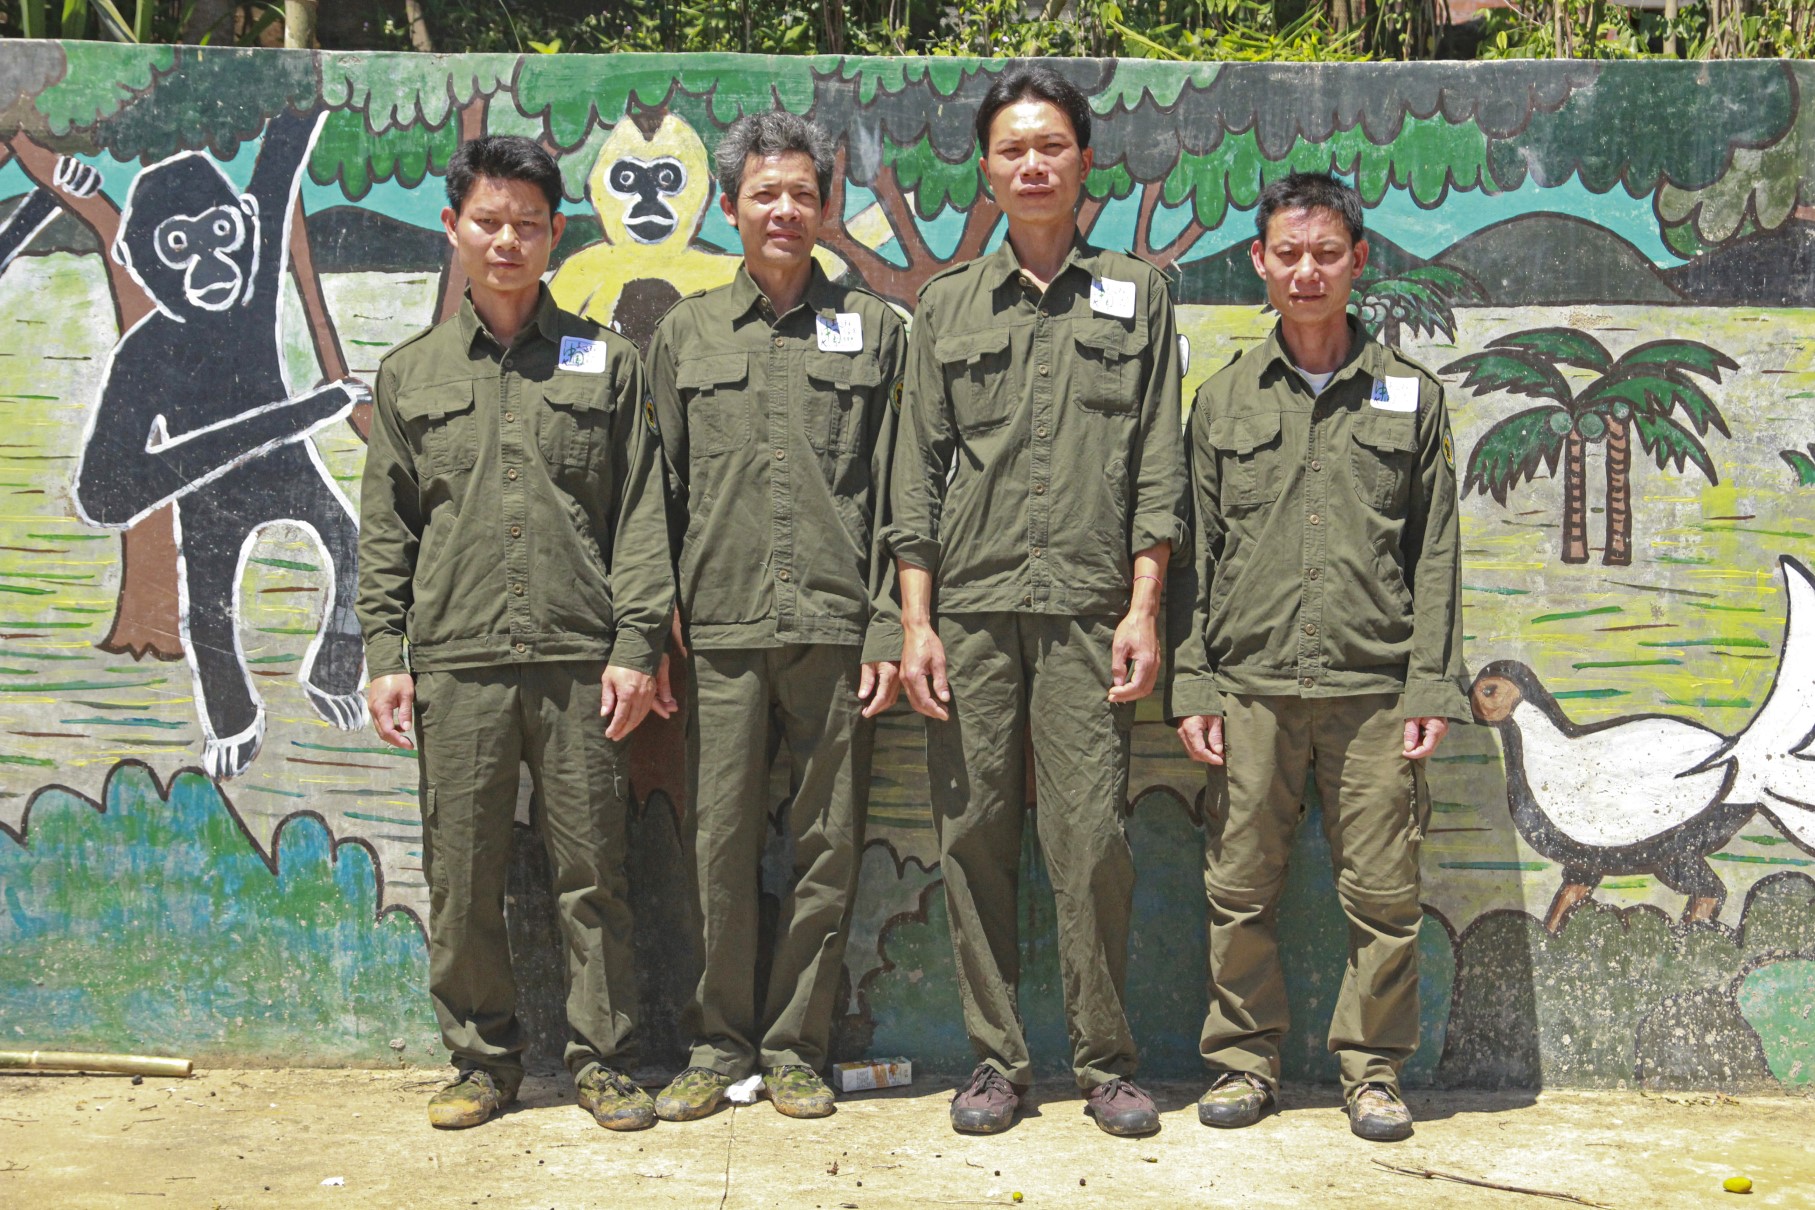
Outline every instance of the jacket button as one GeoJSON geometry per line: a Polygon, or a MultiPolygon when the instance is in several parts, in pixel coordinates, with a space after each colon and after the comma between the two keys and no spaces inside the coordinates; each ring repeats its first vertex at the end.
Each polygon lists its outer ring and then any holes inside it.
{"type": "Polygon", "coordinates": [[[513,591],[515,595],[520,596],[524,595],[525,589],[523,584],[519,583],[514,586],[513,591]]]}
{"type": "Polygon", "coordinates": [[[1300,682],[1302,687],[1314,687],[1316,682],[1313,677],[1306,676],[1302,678],[1300,682]]]}
{"type": "Polygon", "coordinates": [[[786,456],[785,450],[779,449],[774,450],[774,457],[778,460],[785,460],[786,456]]]}
{"type": "Polygon", "coordinates": [[[1319,514],[1313,513],[1308,518],[1309,524],[1316,526],[1321,525],[1321,518],[1319,514]]]}
{"type": "Polygon", "coordinates": [[[1044,484],[1035,484],[1033,488],[1033,493],[1036,495],[1043,495],[1046,489],[1044,484]]]}
{"type": "Polygon", "coordinates": [[[1049,374],[1049,367],[1045,365],[1038,366],[1038,372],[1040,376],[1044,377],[1049,374]]]}
{"type": "Polygon", "coordinates": [[[773,342],[775,347],[778,349],[784,347],[785,342],[783,337],[776,337],[773,342]]]}
{"type": "Polygon", "coordinates": [[[1043,549],[1035,546],[1031,551],[1032,557],[1039,558],[1043,556],[1043,549]]]}
{"type": "Polygon", "coordinates": [[[1315,636],[1317,632],[1317,628],[1315,624],[1307,623],[1303,627],[1304,633],[1308,636],[1315,636]]]}
{"type": "Polygon", "coordinates": [[[1308,579],[1315,580],[1320,578],[1321,573],[1320,569],[1314,567],[1308,570],[1308,579]]]}
{"type": "Polygon", "coordinates": [[[514,468],[507,469],[507,479],[515,481],[518,477],[518,471],[514,468]]]}
{"type": "Polygon", "coordinates": [[[510,533],[512,537],[520,537],[522,532],[520,526],[513,525],[510,529],[510,533]]]}
{"type": "Polygon", "coordinates": [[[1313,459],[1309,464],[1309,469],[1314,472],[1319,472],[1322,468],[1322,464],[1320,460],[1313,459]]]}
{"type": "Polygon", "coordinates": [[[1042,426],[1037,429],[1036,434],[1039,438],[1044,438],[1048,436],[1048,430],[1046,426],[1042,426]]]}
{"type": "Polygon", "coordinates": [[[525,643],[520,642],[515,644],[514,650],[518,653],[521,654],[526,653],[527,647],[525,643]]]}
{"type": "Polygon", "coordinates": [[[1022,599],[1022,605],[1031,605],[1031,594],[1025,594],[1022,599]]]}
{"type": "Polygon", "coordinates": [[[784,582],[788,582],[791,578],[791,574],[789,570],[784,568],[778,571],[778,579],[784,582]]]}

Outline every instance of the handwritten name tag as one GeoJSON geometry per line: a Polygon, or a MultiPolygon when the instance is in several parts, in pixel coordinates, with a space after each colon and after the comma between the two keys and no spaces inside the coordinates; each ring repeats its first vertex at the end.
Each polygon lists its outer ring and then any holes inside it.
{"type": "Polygon", "coordinates": [[[560,369],[576,373],[599,374],[605,371],[607,363],[607,347],[604,342],[579,337],[567,336],[562,338],[558,363],[560,369]]]}
{"type": "Polygon", "coordinates": [[[1133,318],[1135,302],[1135,282],[1099,278],[1091,280],[1090,305],[1094,312],[1120,318],[1133,318]]]}
{"type": "Polygon", "coordinates": [[[861,313],[837,313],[831,316],[822,314],[816,317],[816,333],[818,350],[826,352],[857,352],[863,349],[863,335],[861,313]]]}

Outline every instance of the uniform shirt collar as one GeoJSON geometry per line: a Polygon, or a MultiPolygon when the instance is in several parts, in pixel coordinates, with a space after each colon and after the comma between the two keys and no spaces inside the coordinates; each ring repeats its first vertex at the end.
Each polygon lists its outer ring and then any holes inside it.
{"type": "MultiPolygon", "coordinates": [[[[544,339],[558,343],[562,337],[561,326],[561,313],[545,282],[538,286],[538,303],[534,316],[524,330],[536,329],[544,339]]],[[[469,287],[465,292],[457,320],[464,347],[470,352],[481,334],[496,344],[477,313],[473,304],[469,287]]],[[[520,342],[524,335],[521,331],[516,339],[520,342]]]]}
{"type": "MultiPolygon", "coordinates": [[[[1350,348],[1343,361],[1337,368],[1325,390],[1355,373],[1363,371],[1378,375],[1377,345],[1370,338],[1357,316],[1352,313],[1345,316],[1350,334],[1350,348]]],[[[1293,371],[1298,370],[1283,340],[1283,323],[1277,321],[1264,346],[1265,353],[1258,370],[1263,375],[1276,366],[1293,371]]]]}
{"type": "MultiPolygon", "coordinates": [[[[729,303],[733,322],[740,321],[750,315],[766,297],[749,272],[746,264],[741,263],[730,286],[729,303]]],[[[823,271],[818,261],[814,260],[810,265],[809,280],[800,305],[805,305],[816,311],[834,309],[838,301],[838,293],[823,271]]]]}
{"type": "MultiPolygon", "coordinates": [[[[987,255],[982,262],[983,284],[992,291],[1021,273],[1021,266],[1008,239],[1005,236],[994,252],[987,255]]],[[[1054,281],[1061,277],[1074,266],[1088,270],[1099,251],[1085,240],[1080,232],[1074,230],[1072,244],[1054,281]]]]}

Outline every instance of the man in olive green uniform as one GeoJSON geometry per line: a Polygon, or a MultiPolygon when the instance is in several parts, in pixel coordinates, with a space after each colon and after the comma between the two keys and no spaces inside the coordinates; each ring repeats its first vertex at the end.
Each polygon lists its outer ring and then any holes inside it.
{"type": "Polygon", "coordinates": [[[430,993],[459,1078],[430,1101],[430,1122],[439,1127],[477,1126],[513,1099],[521,1079],[523,1046],[502,907],[521,761],[527,761],[535,784],[569,968],[567,1060],[584,1106],[607,1128],[633,1129],[653,1124],[653,1102],[625,1076],[636,1001],[625,874],[627,777],[623,739],[651,708],[673,596],[659,449],[634,348],[615,334],[557,309],[540,279],[560,232],[561,177],[549,156],[528,139],[486,138],[463,144],[450,163],[444,225],[471,287],[458,315],[394,348],[380,367],[362,493],[358,612],[366,636],[371,717],[384,740],[419,750],[424,870],[430,889],[430,993]]]}
{"type": "Polygon", "coordinates": [[[1039,837],[1058,903],[1059,942],[1075,1077],[1099,1126],[1114,1134],[1146,1134],[1159,1125],[1151,1098],[1131,1081],[1138,1059],[1122,1005],[1134,871],[1124,828],[1133,704],[1152,689],[1160,655],[1157,616],[1167,558],[1186,533],[1178,384],[1180,349],[1166,281],[1147,263],[1090,247],[1077,233],[1074,210],[1089,162],[1090,113],[1077,89],[1048,67],[1006,72],[988,92],[977,119],[983,170],[1009,225],[999,250],[929,281],[914,318],[889,540],[899,565],[905,641],[901,677],[915,709],[926,715],[931,796],[967,1031],[981,1063],[951,1105],[956,1130],[985,1133],[1007,1129],[1033,1075],[1018,1007],[1017,881],[1026,798],[1025,742],[1033,740],[1039,837]]]}
{"type": "Polygon", "coordinates": [[[1348,931],[1349,958],[1330,1033],[1356,1135],[1381,1141],[1408,1137],[1413,1125],[1398,1090],[1398,1072],[1416,1050],[1418,1029],[1419,848],[1429,809],[1422,764],[1447,730],[1446,718],[1465,719],[1455,472],[1441,384],[1425,370],[1369,338],[1345,307],[1367,255],[1359,196],[1325,174],[1293,174],[1263,191],[1251,257],[1281,321],[1271,335],[1200,387],[1189,423],[1188,448],[1197,522],[1196,551],[1174,562],[1171,590],[1173,661],[1168,707],[1189,755],[1211,766],[1206,800],[1211,999],[1200,1048],[1215,1077],[1198,1110],[1209,1126],[1248,1126],[1273,1106],[1288,1015],[1275,932],[1277,907],[1309,772],[1315,771],[1348,931]]]}
{"type": "Polygon", "coordinates": [[[731,284],[684,299],[659,322],[645,357],[664,446],[674,472],[680,610],[694,674],[689,744],[691,806],[685,822],[703,927],[704,972],[683,1022],[694,1040],[691,1063],[656,1100],[662,1118],[686,1121],[713,1112],[728,1086],[760,1067],[773,1104],[790,1117],[821,1117],[834,1111],[834,1095],[822,1079],[862,847],[874,717],[895,700],[901,632],[886,558],[872,535],[882,524],[906,343],[903,322],[880,298],[829,282],[812,257],[833,169],[831,142],[816,125],[778,110],[744,117],[727,131],[716,152],[723,208],[742,239],[745,261],[731,284]],[[769,766],[777,730],[790,752],[795,793],[786,810],[794,844],[793,885],[783,891],[763,1001],[758,1003],[759,870],[770,831],[769,766]]]}

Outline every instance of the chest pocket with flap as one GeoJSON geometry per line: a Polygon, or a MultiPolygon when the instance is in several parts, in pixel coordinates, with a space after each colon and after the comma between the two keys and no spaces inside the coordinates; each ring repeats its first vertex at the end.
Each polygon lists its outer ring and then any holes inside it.
{"type": "Polygon", "coordinates": [[[610,380],[604,375],[557,373],[540,388],[546,405],[538,416],[539,442],[544,459],[549,463],[576,468],[589,468],[608,446],[613,403],[610,380]]]}
{"type": "Polygon", "coordinates": [[[1221,504],[1226,508],[1247,508],[1267,504],[1278,498],[1282,488],[1284,473],[1281,451],[1281,427],[1279,414],[1275,412],[1235,417],[1219,417],[1211,421],[1208,440],[1219,451],[1221,474],[1221,504]]]}
{"type": "Polygon", "coordinates": [[[809,350],[803,354],[806,385],[802,417],[810,444],[817,453],[842,453],[850,450],[859,439],[867,406],[881,381],[881,367],[872,353],[843,354],[809,350]]]}
{"type": "Polygon", "coordinates": [[[1100,320],[1086,320],[1077,324],[1072,331],[1079,357],[1074,369],[1073,390],[1080,405],[1093,411],[1127,414],[1137,410],[1141,392],[1141,353],[1145,342],[1140,332],[1127,330],[1119,323],[1100,320]]]}
{"type": "Polygon", "coordinates": [[[696,454],[716,454],[741,446],[750,440],[752,399],[748,389],[749,355],[741,352],[682,359],[677,368],[676,386],[684,405],[690,450],[696,454]]]}
{"type": "Polygon", "coordinates": [[[476,461],[478,437],[473,384],[469,380],[407,391],[400,394],[396,403],[398,415],[419,459],[422,470],[431,475],[448,475],[470,470],[476,461]]]}
{"type": "Polygon", "coordinates": [[[1357,496],[1373,510],[1395,517],[1404,517],[1408,503],[1410,483],[1415,467],[1417,446],[1416,415],[1368,408],[1355,417],[1351,455],[1351,472],[1357,496]]]}
{"type": "Polygon", "coordinates": [[[935,343],[934,356],[942,364],[947,392],[959,430],[968,435],[1001,426],[1009,419],[1013,401],[1010,379],[1009,333],[999,328],[985,331],[958,333],[942,336],[935,343]]]}

